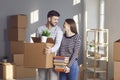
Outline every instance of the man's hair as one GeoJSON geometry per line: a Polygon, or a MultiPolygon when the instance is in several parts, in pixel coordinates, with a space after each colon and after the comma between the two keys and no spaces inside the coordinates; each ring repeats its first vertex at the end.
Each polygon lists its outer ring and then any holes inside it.
{"type": "Polygon", "coordinates": [[[48,12],[47,16],[48,17],[46,18],[51,17],[55,16],[60,17],[60,15],[57,11],[53,10],[52,10],[48,12]]]}

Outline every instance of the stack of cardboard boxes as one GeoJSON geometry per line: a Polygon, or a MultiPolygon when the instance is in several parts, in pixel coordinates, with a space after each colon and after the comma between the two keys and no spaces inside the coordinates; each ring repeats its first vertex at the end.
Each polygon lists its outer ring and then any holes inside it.
{"type": "Polygon", "coordinates": [[[20,15],[16,15],[10,16],[9,24],[8,33],[8,37],[9,41],[24,41],[26,37],[26,33],[27,23],[27,16],[22,14],[18,14],[20,15]]]}
{"type": "Polygon", "coordinates": [[[114,80],[120,80],[120,39],[114,42],[114,80]]]}
{"type": "Polygon", "coordinates": [[[27,22],[27,16],[22,14],[18,14],[20,15],[16,15],[10,16],[9,24],[8,33],[8,38],[10,42],[10,52],[13,56],[14,72],[14,78],[24,78],[31,77],[35,77],[36,73],[36,70],[32,68],[26,68],[23,66],[24,56],[24,43],[26,36],[26,32],[27,24],[28,20],[27,22]]]}
{"type": "MultiPolygon", "coordinates": [[[[10,51],[13,56],[14,70],[14,78],[22,78],[31,77],[35,76],[36,71],[35,73],[36,68],[53,68],[53,58],[55,54],[53,53],[49,54],[45,54],[45,48],[48,47],[52,47],[54,46],[54,42],[52,38],[48,39],[47,38],[47,43],[42,43],[39,41],[38,43],[34,42],[35,43],[30,43],[24,42],[25,40],[27,24],[27,16],[25,15],[15,15],[10,17],[10,22],[9,26],[10,24],[8,31],[8,36],[10,43],[10,51]]],[[[35,38],[36,40],[36,37],[35,38]]]]}

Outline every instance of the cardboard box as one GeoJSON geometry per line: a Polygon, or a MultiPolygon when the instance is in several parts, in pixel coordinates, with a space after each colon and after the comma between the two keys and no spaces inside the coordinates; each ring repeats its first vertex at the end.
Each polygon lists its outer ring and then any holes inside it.
{"type": "Polygon", "coordinates": [[[8,31],[8,40],[11,41],[25,41],[26,35],[26,30],[24,29],[13,29],[9,28],[8,31]]]}
{"type": "Polygon", "coordinates": [[[14,77],[15,79],[22,78],[26,78],[35,77],[36,75],[36,69],[34,68],[25,68],[22,66],[20,66],[14,65],[14,77]]]}
{"type": "Polygon", "coordinates": [[[10,44],[10,50],[11,54],[23,54],[24,52],[24,42],[22,41],[11,41],[10,44]]]}
{"type": "Polygon", "coordinates": [[[16,65],[23,66],[24,56],[24,54],[13,54],[13,63],[16,65]]]}
{"type": "Polygon", "coordinates": [[[0,79],[3,79],[3,66],[0,62],[0,79]]]}
{"type": "Polygon", "coordinates": [[[120,62],[115,61],[114,64],[114,80],[120,80],[120,62]]]}
{"type": "Polygon", "coordinates": [[[120,39],[116,41],[114,43],[114,61],[120,61],[120,39]]]}
{"type": "Polygon", "coordinates": [[[28,24],[27,16],[23,14],[20,14],[16,15],[10,16],[10,21],[9,22],[10,28],[27,28],[28,24]]]}
{"type": "Polygon", "coordinates": [[[0,78],[4,80],[13,80],[14,70],[14,66],[10,63],[0,63],[0,78]]]}
{"type": "Polygon", "coordinates": [[[53,59],[54,53],[48,54],[47,55],[43,52],[46,52],[44,51],[47,46],[51,46],[52,48],[53,44],[51,43],[25,43],[24,59],[24,66],[26,67],[41,68],[53,68],[53,59]]]}
{"type": "MultiPolygon", "coordinates": [[[[41,37],[32,37],[33,42],[36,43],[40,43],[41,41],[41,37]]],[[[45,42],[50,43],[55,43],[53,39],[51,38],[47,38],[47,41],[45,42]]]]}

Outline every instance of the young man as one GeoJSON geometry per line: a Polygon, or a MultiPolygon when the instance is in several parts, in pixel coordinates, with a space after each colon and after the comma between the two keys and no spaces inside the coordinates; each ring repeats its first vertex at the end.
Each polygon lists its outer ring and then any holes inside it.
{"type": "MultiPolygon", "coordinates": [[[[55,52],[57,55],[57,50],[59,49],[63,35],[63,33],[60,27],[58,26],[57,25],[60,15],[57,11],[53,10],[52,10],[48,12],[47,17],[47,23],[45,25],[38,27],[36,35],[38,37],[42,36],[41,35],[43,30],[47,30],[52,34],[49,36],[55,40],[55,44],[52,48],[50,47],[46,48],[46,54],[53,52],[55,52]]],[[[58,80],[58,74],[52,69],[40,69],[42,68],[38,69],[40,80],[49,80],[47,79],[54,80],[58,80]]]]}

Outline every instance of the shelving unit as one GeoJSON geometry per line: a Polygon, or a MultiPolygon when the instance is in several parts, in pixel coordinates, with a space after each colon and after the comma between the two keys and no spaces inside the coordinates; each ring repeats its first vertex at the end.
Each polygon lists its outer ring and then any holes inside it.
{"type": "Polygon", "coordinates": [[[87,29],[86,32],[86,80],[104,80],[108,80],[108,29],[87,29]],[[90,46],[94,47],[93,48],[92,50],[90,46]],[[92,41],[92,45],[91,43],[92,41]],[[104,74],[106,75],[103,75],[104,74]],[[104,76],[104,79],[103,78],[104,76]]]}

